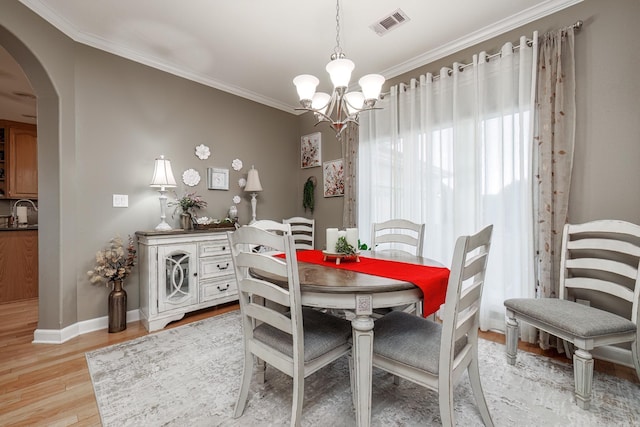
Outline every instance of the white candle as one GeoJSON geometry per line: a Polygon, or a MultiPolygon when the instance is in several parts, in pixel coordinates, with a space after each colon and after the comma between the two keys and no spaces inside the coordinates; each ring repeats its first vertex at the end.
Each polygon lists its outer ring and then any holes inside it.
{"type": "Polygon", "coordinates": [[[346,238],[347,242],[357,250],[358,248],[358,229],[356,228],[347,228],[346,231],[346,238]]]}
{"type": "Polygon", "coordinates": [[[336,228],[327,228],[326,233],[326,247],[328,252],[335,252],[335,248],[338,238],[338,229],[336,228]]]}
{"type": "Polygon", "coordinates": [[[18,206],[17,209],[18,224],[25,224],[28,222],[27,219],[27,207],[23,206],[18,206]]]}

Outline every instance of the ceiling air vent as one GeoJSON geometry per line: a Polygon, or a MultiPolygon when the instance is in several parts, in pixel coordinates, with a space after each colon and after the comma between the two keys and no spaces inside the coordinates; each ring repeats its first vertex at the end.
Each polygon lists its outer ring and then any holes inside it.
{"type": "Polygon", "coordinates": [[[379,36],[383,36],[390,31],[411,20],[400,8],[388,15],[380,19],[369,27],[376,32],[379,36]]]}

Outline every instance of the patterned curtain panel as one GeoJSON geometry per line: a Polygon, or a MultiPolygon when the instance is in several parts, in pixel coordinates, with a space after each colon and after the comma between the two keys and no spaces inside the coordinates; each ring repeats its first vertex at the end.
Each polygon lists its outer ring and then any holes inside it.
{"type": "Polygon", "coordinates": [[[539,46],[536,111],[537,115],[537,123],[535,136],[537,151],[537,197],[537,250],[539,254],[538,283],[538,297],[558,297],[561,242],[563,227],[567,221],[567,216],[573,157],[575,133],[575,81],[574,32],[573,28],[550,32],[542,36],[539,46]]]}
{"type": "Polygon", "coordinates": [[[344,176],[344,194],[343,217],[343,227],[347,228],[356,227],[358,214],[357,205],[358,144],[359,140],[359,131],[358,126],[350,122],[341,135],[341,143],[343,152],[344,176]]]}
{"type": "MultiPolygon", "coordinates": [[[[575,137],[575,80],[574,29],[571,27],[547,33],[542,36],[539,45],[537,75],[537,100],[536,104],[537,124],[535,131],[537,172],[536,188],[534,193],[537,218],[536,227],[538,262],[537,297],[558,297],[559,285],[562,231],[567,219],[575,137]]],[[[561,340],[555,340],[546,333],[540,333],[540,346],[545,349],[553,345],[562,351],[561,340]]],[[[523,337],[533,343],[533,337],[523,337]]]]}

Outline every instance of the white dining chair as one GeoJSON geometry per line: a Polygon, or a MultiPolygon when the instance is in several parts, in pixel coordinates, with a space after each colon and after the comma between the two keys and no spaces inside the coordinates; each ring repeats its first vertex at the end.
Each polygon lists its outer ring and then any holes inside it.
{"type": "Polygon", "coordinates": [[[519,332],[519,320],[564,340],[567,354],[573,353],[576,404],[585,410],[590,407],[593,372],[593,358],[591,353],[603,350],[627,356],[635,367],[639,379],[640,377],[640,344],[638,338],[638,318],[640,311],[640,226],[628,222],[615,220],[600,220],[581,224],[566,224],[563,231],[560,269],[559,298],[525,298],[509,299],[505,301],[507,320],[506,324],[507,360],[510,365],[515,365],[519,332]],[[609,347],[627,342],[627,349],[620,346],[609,347]]]}
{"type": "Polygon", "coordinates": [[[387,221],[372,224],[371,243],[371,251],[379,251],[386,250],[403,251],[416,256],[423,256],[423,251],[425,224],[420,224],[404,219],[392,219],[387,221]]]}
{"type": "Polygon", "coordinates": [[[236,419],[244,413],[253,371],[254,357],[293,378],[291,427],[300,425],[303,402],[305,378],[337,359],[348,354],[350,349],[351,324],[347,321],[302,306],[298,268],[293,237],[287,234],[279,235],[254,227],[243,227],[228,234],[238,287],[244,346],[244,365],[240,387],[234,413],[236,419]],[[253,252],[249,248],[258,245],[271,247],[285,254],[285,259],[253,252]],[[289,312],[282,313],[256,301],[256,296],[277,306],[286,306],[289,312]],[[251,276],[251,269],[259,270],[262,277],[273,277],[272,281],[251,276]]]}
{"type": "MultiPolygon", "coordinates": [[[[404,219],[393,219],[386,221],[372,224],[371,243],[370,251],[374,252],[389,251],[395,253],[406,253],[416,256],[423,256],[423,251],[425,224],[420,224],[404,219]]],[[[421,302],[400,307],[394,307],[393,310],[400,310],[418,315],[422,314],[422,304],[421,302]]],[[[376,309],[374,312],[374,317],[380,317],[393,309],[388,308],[383,309],[376,309]]]]}
{"type": "MultiPolygon", "coordinates": [[[[272,220],[266,219],[258,220],[246,226],[253,227],[268,231],[280,235],[291,234],[291,226],[288,224],[286,224],[272,220]]],[[[272,248],[267,247],[259,245],[252,247],[253,251],[257,252],[261,252],[269,254],[277,253],[277,251],[272,248]]]]}
{"type": "Polygon", "coordinates": [[[393,311],[374,323],[373,366],[385,370],[397,377],[403,378],[438,392],[441,418],[443,426],[454,426],[453,394],[455,385],[464,372],[468,371],[470,383],[482,420],[487,427],[493,424],[481,385],[478,361],[478,336],[480,303],[492,233],[492,224],[474,235],[459,237],[456,242],[444,309],[444,321],[440,323],[399,311],[393,311]]]}
{"type": "Polygon", "coordinates": [[[314,249],[315,220],[302,217],[290,217],[282,220],[283,224],[289,224],[291,227],[291,232],[295,239],[296,249],[308,250],[309,249],[314,249]]]}

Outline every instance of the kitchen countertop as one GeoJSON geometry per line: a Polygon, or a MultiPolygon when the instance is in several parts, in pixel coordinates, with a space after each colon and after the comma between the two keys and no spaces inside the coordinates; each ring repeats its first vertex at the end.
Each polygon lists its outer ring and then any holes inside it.
{"type": "Polygon", "coordinates": [[[38,230],[38,225],[36,224],[32,224],[24,227],[0,227],[0,233],[6,231],[19,231],[38,230]]]}

